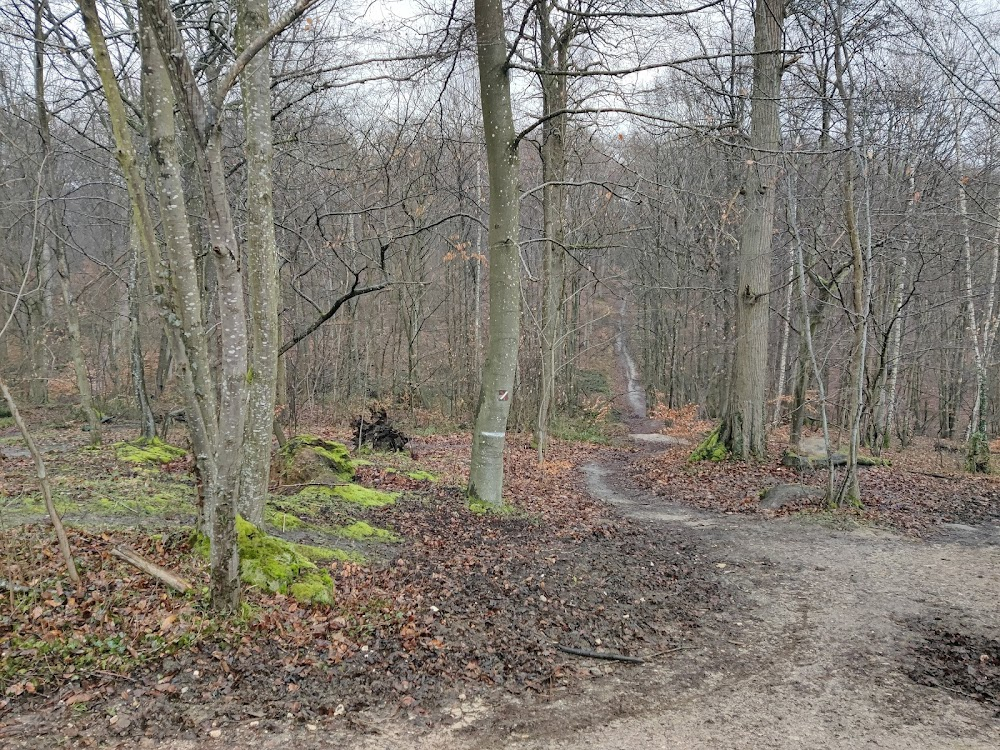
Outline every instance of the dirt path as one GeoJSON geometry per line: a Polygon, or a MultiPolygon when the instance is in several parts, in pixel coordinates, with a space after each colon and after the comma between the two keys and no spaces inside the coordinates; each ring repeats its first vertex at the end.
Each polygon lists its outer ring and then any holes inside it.
{"type": "MultiPolygon", "coordinates": [[[[1000,719],[991,708],[950,689],[923,687],[906,676],[913,663],[911,649],[928,622],[965,633],[996,638],[999,620],[1000,551],[997,535],[959,526],[937,539],[922,541],[871,528],[845,530],[802,519],[773,520],[707,513],[650,496],[626,487],[628,453],[617,452],[582,469],[587,491],[640,521],[682,529],[699,551],[715,563],[738,604],[710,615],[700,637],[688,648],[640,666],[586,662],[595,678],[555,694],[550,702],[493,706],[459,702],[452,711],[459,723],[430,731],[406,723],[379,721],[342,732],[307,727],[291,733],[264,733],[248,724],[215,740],[140,744],[168,750],[253,746],[261,750],[291,747],[310,749],[355,747],[367,750],[506,748],[524,750],[786,749],[995,750],[1000,744],[1000,719]]],[[[636,444],[651,452],[664,447],[642,435],[655,428],[641,413],[631,421],[636,444]]],[[[637,377],[630,370],[628,402],[644,409],[645,395],[632,390],[637,377]]],[[[630,360],[622,340],[618,353],[628,366],[630,360]]]]}
{"type": "MultiPolygon", "coordinates": [[[[743,605],[717,613],[694,648],[666,656],[660,664],[639,666],[590,664],[602,675],[544,704],[511,704],[487,709],[480,704],[456,706],[464,718],[458,724],[431,732],[395,722],[372,724],[375,734],[303,732],[262,735],[251,730],[226,731],[225,744],[252,743],[260,749],[358,747],[367,750],[507,748],[523,750],[752,749],[824,750],[865,748],[995,750],[1000,744],[1000,721],[989,707],[947,690],[920,686],[905,676],[907,658],[917,622],[936,619],[963,632],[995,634],[1000,617],[996,591],[1000,576],[1000,548],[977,537],[916,541],[889,532],[866,529],[846,531],[799,520],[759,520],[706,513],[655,500],[619,485],[624,466],[608,463],[585,466],[585,479],[591,492],[636,519],[683,528],[702,553],[714,560],[743,605]]],[[[216,745],[176,741],[157,747],[183,750],[216,745]]]]}

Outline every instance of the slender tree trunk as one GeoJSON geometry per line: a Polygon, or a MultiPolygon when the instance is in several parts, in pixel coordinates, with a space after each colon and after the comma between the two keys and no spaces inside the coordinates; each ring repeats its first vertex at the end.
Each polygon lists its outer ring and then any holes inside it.
{"type": "Polygon", "coordinates": [[[63,559],[67,569],[67,574],[79,592],[82,588],[81,581],[74,562],[68,538],[53,500],[45,464],[42,455],[18,410],[17,405],[5,382],[0,378],[0,395],[6,403],[11,415],[35,462],[37,474],[42,491],[46,509],[55,531],[63,559]]]}
{"type": "MultiPolygon", "coordinates": [[[[280,296],[272,194],[272,161],[273,145],[270,92],[271,78],[270,47],[269,43],[247,67],[240,79],[246,137],[247,183],[247,220],[246,241],[249,290],[250,336],[249,405],[243,453],[240,499],[240,511],[254,525],[262,522],[269,475],[276,391],[279,338],[278,308],[280,296]]],[[[269,0],[238,0],[237,42],[240,52],[270,25],[269,0]]]]}
{"type": "Polygon", "coordinates": [[[503,451],[517,365],[520,324],[519,206],[517,145],[512,113],[503,7],[501,0],[475,0],[475,19],[480,85],[490,190],[489,235],[489,278],[490,300],[489,337],[473,439],[469,486],[469,497],[498,507],[502,502],[503,474],[503,451]]]}
{"type": "Polygon", "coordinates": [[[769,291],[775,204],[775,188],[779,173],[780,125],[779,114],[782,68],[782,29],[785,16],[785,0],[757,0],[754,12],[754,66],[750,141],[745,188],[746,213],[741,232],[736,294],[736,347],[730,378],[730,389],[720,435],[727,449],[738,459],[764,458],[766,452],[765,411],[768,356],[769,291]]]}
{"type": "Polygon", "coordinates": [[[140,333],[140,301],[138,291],[139,241],[137,225],[133,222],[130,234],[130,245],[131,255],[128,268],[127,288],[128,308],[128,323],[130,338],[130,368],[132,384],[140,414],[140,439],[148,441],[156,437],[155,418],[146,387],[144,361],[140,333]]]}
{"type": "MultiPolygon", "coordinates": [[[[543,460],[548,441],[548,431],[555,394],[562,280],[562,258],[564,251],[564,187],[561,183],[565,181],[565,115],[552,116],[567,108],[567,77],[543,73],[541,79],[543,100],[542,151],[543,211],[543,279],[541,327],[541,360],[538,415],[536,432],[539,461],[543,460]]],[[[542,68],[546,70],[564,70],[568,63],[568,28],[554,29],[551,15],[555,8],[546,0],[538,7],[542,68]]]]}
{"type": "Polygon", "coordinates": [[[93,405],[90,382],[82,350],[79,316],[71,290],[69,266],[58,225],[58,214],[53,203],[56,197],[55,172],[55,154],[52,144],[48,112],[45,101],[45,35],[42,19],[43,5],[41,0],[35,0],[34,37],[34,79],[37,126],[42,146],[42,168],[40,175],[44,204],[41,236],[46,247],[51,247],[59,280],[65,311],[70,349],[80,398],[80,404],[88,423],[90,432],[89,441],[92,446],[101,443],[100,420],[93,405]]]}
{"type": "Polygon", "coordinates": [[[790,247],[790,262],[786,286],[786,291],[784,307],[784,320],[782,331],[778,371],[778,382],[775,392],[775,406],[772,426],[777,427],[780,423],[782,411],[782,403],[786,382],[788,353],[791,325],[792,303],[792,292],[796,276],[795,271],[795,248],[790,247]]]}
{"type": "MultiPolygon", "coordinates": [[[[840,16],[843,11],[842,5],[837,7],[837,44],[835,52],[836,85],[845,111],[845,144],[846,148],[843,186],[845,223],[852,256],[852,309],[850,313],[854,336],[850,366],[848,427],[849,439],[846,475],[835,502],[836,505],[848,504],[860,507],[861,499],[858,470],[861,425],[864,407],[864,385],[867,354],[868,317],[871,293],[867,272],[871,264],[871,236],[869,230],[865,248],[862,247],[855,202],[855,186],[858,156],[855,140],[855,117],[852,97],[854,92],[848,90],[846,51],[843,44],[840,16]]],[[[866,163],[864,178],[865,182],[866,209],[869,187],[866,163]]],[[[870,210],[865,213],[870,222],[870,210]]]]}

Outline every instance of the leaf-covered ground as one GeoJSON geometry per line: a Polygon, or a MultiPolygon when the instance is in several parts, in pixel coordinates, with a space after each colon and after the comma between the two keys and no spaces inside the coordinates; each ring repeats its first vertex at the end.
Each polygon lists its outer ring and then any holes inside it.
{"type": "Polygon", "coordinates": [[[919,684],[944,689],[992,706],[1000,719],[1000,638],[969,632],[963,627],[943,622],[939,619],[916,620],[911,626],[922,640],[909,651],[905,670],[909,677],[919,684]]]}
{"type": "MultiPolygon", "coordinates": [[[[367,713],[397,713],[428,723],[454,720],[450,708],[460,694],[543,699],[557,684],[594,678],[587,663],[557,650],[557,644],[647,657],[697,638],[700,618],[721,604],[715,569],[680,532],[644,528],[574,490],[576,464],[593,456],[591,447],[558,442],[544,467],[526,442],[513,440],[506,456],[512,513],[472,513],[461,492],[470,447],[467,436],[421,438],[414,446],[415,457],[373,455],[357,470],[360,483],[402,495],[392,506],[350,509],[351,520],[392,532],[400,541],[347,542],[366,562],[326,562],[336,589],[334,605],[304,605],[286,596],[247,589],[244,611],[232,620],[219,620],[206,608],[206,564],[194,551],[190,527],[194,488],[184,460],[162,467],[124,465],[110,448],[85,451],[69,431],[45,435],[59,505],[69,523],[71,542],[85,581],[82,593],[66,585],[51,529],[40,520],[29,462],[17,454],[0,462],[0,492],[4,509],[0,537],[1,579],[30,591],[0,591],[8,601],[0,616],[0,737],[68,737],[95,741],[153,736],[201,737],[229,724],[359,723],[367,713]],[[194,592],[178,596],[109,554],[122,543],[194,582],[194,592]]],[[[303,521],[317,530],[344,521],[344,509],[312,508],[303,521]]],[[[287,535],[296,540],[309,531],[298,528],[287,535]]]]}
{"type": "MultiPolygon", "coordinates": [[[[761,508],[762,491],[779,484],[804,484],[825,490],[827,479],[826,470],[802,471],[781,465],[782,452],[788,444],[778,432],[768,445],[769,460],[760,463],[727,461],[689,463],[691,446],[683,446],[655,452],[638,449],[628,464],[628,472],[634,486],[674,501],[717,512],[774,515],[804,514],[826,516],[837,522],[877,524],[919,536],[932,532],[943,523],[979,524],[1000,522],[1000,475],[974,476],[960,471],[956,450],[943,451],[930,440],[919,440],[905,451],[884,453],[892,465],[885,467],[861,467],[860,478],[863,507],[859,509],[843,508],[832,514],[819,500],[807,500],[776,510],[761,508]]],[[[705,434],[697,429],[704,425],[694,422],[694,431],[680,426],[664,430],[669,434],[685,437],[694,446],[705,434]]],[[[845,473],[841,468],[837,476],[841,482],[845,473]]],[[[994,462],[1000,467],[1000,456],[994,456],[994,462]]]]}

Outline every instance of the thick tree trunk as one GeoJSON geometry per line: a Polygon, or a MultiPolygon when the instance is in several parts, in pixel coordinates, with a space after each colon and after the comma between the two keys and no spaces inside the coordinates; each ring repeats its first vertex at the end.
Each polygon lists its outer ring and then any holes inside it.
{"type": "Polygon", "coordinates": [[[730,389],[721,432],[722,440],[732,455],[740,459],[765,457],[765,403],[767,382],[770,273],[775,206],[775,185],[779,175],[780,126],[779,114],[782,68],[782,28],[785,16],[785,0],[757,0],[754,12],[754,74],[753,79],[750,144],[745,189],[746,213],[741,232],[736,294],[736,349],[730,376],[730,389]]]}
{"type": "Polygon", "coordinates": [[[475,20],[480,84],[490,189],[489,234],[489,281],[490,299],[489,338],[474,431],[469,486],[469,497],[495,506],[502,503],[503,473],[503,451],[517,365],[520,322],[519,207],[517,146],[512,114],[503,8],[501,0],[475,0],[475,20]]]}
{"type": "MultiPolygon", "coordinates": [[[[248,378],[249,403],[244,443],[239,507],[242,515],[254,524],[262,522],[269,475],[276,392],[278,351],[280,332],[278,321],[279,292],[272,192],[272,162],[273,146],[270,92],[271,78],[270,45],[266,45],[246,68],[240,79],[246,137],[247,199],[247,219],[246,242],[250,324],[250,374],[248,378]]],[[[238,51],[242,50],[270,25],[269,0],[240,0],[237,5],[237,33],[238,51]]]]}

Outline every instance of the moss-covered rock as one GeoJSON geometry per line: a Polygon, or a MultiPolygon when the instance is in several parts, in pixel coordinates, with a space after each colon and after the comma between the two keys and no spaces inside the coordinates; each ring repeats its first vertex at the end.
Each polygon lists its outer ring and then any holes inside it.
{"type": "Polygon", "coordinates": [[[281,472],[283,480],[290,483],[352,481],[355,475],[355,465],[350,456],[349,450],[344,444],[311,435],[300,435],[289,439],[279,452],[279,459],[276,463],[277,469],[281,472]]]}
{"type": "Polygon", "coordinates": [[[147,440],[142,439],[134,441],[118,443],[114,445],[116,456],[119,460],[139,464],[166,464],[185,456],[187,452],[183,449],[166,443],[158,438],[147,440]]]}

